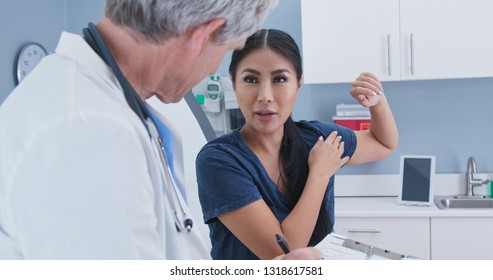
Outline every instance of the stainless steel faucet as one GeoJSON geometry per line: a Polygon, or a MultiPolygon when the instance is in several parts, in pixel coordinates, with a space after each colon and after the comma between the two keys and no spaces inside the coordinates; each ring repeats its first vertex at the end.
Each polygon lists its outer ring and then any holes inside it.
{"type": "Polygon", "coordinates": [[[475,197],[473,188],[477,186],[481,186],[485,184],[487,184],[492,181],[489,178],[483,181],[482,179],[473,179],[474,175],[477,171],[476,161],[475,161],[474,157],[470,157],[468,160],[467,166],[466,179],[466,196],[469,197],[475,197]]]}

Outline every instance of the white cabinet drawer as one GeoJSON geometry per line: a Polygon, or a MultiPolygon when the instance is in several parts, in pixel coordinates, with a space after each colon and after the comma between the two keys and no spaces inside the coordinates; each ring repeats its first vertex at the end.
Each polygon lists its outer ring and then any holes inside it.
{"type": "Polygon", "coordinates": [[[336,218],[336,222],[334,228],[334,232],[348,238],[403,254],[415,256],[424,259],[430,259],[430,223],[429,218],[336,218]]]}
{"type": "Polygon", "coordinates": [[[482,259],[489,260],[493,259],[493,218],[478,217],[478,218],[471,217],[461,218],[456,217],[452,218],[431,218],[431,253],[433,259],[449,260],[454,259],[464,259],[477,260],[482,259]]]}

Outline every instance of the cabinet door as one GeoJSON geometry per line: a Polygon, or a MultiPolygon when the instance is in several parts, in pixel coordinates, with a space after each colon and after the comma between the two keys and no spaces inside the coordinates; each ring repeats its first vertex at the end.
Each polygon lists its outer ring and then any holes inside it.
{"type": "Polygon", "coordinates": [[[304,83],[326,83],[351,82],[362,72],[367,71],[375,73],[382,80],[387,81],[400,79],[399,17],[399,0],[301,0],[302,32],[302,46],[304,65],[304,83]]]}
{"type": "Polygon", "coordinates": [[[432,79],[482,77],[493,76],[493,36],[491,35],[493,24],[491,13],[493,9],[493,1],[481,0],[451,0],[447,1],[427,0],[400,0],[401,46],[401,79],[432,79]]]}
{"type": "Polygon", "coordinates": [[[429,218],[336,218],[334,232],[351,239],[403,254],[417,257],[423,259],[430,259],[430,225],[429,218]]]}
{"type": "Polygon", "coordinates": [[[488,260],[493,260],[493,218],[478,218],[469,217],[465,218],[431,218],[431,259],[444,260],[462,259],[477,260],[483,259],[488,260]]]}

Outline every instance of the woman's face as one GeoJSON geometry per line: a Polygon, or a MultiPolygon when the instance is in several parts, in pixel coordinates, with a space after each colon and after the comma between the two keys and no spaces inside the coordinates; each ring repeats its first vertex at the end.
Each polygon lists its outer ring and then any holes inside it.
{"type": "Polygon", "coordinates": [[[292,112],[301,83],[297,81],[297,74],[291,62],[283,56],[272,50],[266,48],[262,48],[253,51],[244,57],[238,65],[236,72],[236,79],[234,86],[240,108],[246,120],[245,129],[252,129],[258,133],[264,134],[279,133],[283,133],[283,125],[292,112]]]}

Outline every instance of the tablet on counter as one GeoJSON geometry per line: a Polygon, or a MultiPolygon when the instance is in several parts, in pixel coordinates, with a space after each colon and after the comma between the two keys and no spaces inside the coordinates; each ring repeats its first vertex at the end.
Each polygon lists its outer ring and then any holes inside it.
{"type": "Polygon", "coordinates": [[[400,178],[401,186],[398,199],[400,204],[427,206],[433,205],[433,195],[435,171],[435,156],[430,156],[402,155],[400,161],[400,178]]]}

